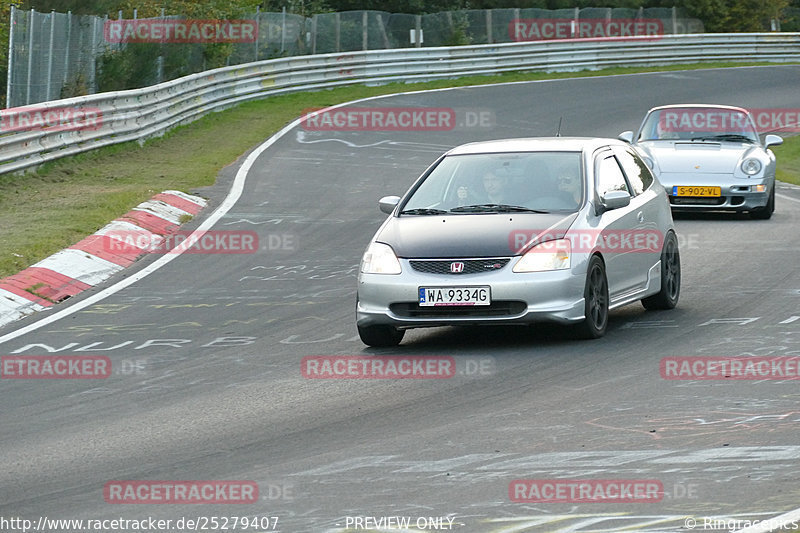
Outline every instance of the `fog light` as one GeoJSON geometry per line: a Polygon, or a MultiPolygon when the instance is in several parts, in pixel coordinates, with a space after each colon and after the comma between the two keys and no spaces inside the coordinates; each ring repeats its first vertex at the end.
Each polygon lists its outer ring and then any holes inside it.
{"type": "Polygon", "coordinates": [[[761,193],[766,192],[766,186],[762,184],[763,185],[756,185],[752,187],[752,191],[761,193]]]}

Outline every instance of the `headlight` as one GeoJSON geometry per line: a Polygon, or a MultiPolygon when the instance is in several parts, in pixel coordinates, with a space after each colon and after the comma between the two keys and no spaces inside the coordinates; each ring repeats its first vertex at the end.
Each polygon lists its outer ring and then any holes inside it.
{"type": "Polygon", "coordinates": [[[362,273],[379,274],[401,274],[401,266],[395,254],[390,246],[382,243],[373,242],[368,248],[363,256],[360,269],[362,273]]]}
{"type": "Polygon", "coordinates": [[[571,245],[569,239],[559,239],[541,243],[533,247],[519,259],[513,268],[513,272],[521,273],[530,272],[535,272],[566,269],[570,268],[571,245]]]}
{"type": "Polygon", "coordinates": [[[757,159],[753,158],[749,158],[742,161],[741,167],[744,173],[751,176],[757,174],[761,171],[762,167],[761,162],[757,159]]]}

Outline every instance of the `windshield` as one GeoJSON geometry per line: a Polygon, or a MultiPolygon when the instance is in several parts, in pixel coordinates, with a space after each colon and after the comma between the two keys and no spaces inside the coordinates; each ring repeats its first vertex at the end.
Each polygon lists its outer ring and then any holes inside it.
{"type": "Polygon", "coordinates": [[[646,118],[639,135],[639,141],[659,140],[718,141],[748,142],[753,143],[758,142],[758,137],[753,124],[748,115],[740,111],[734,109],[710,107],[688,107],[686,108],[667,108],[653,111],[646,118]]]}
{"type": "Polygon", "coordinates": [[[563,211],[576,211],[583,202],[583,175],[580,152],[528,152],[517,153],[453,155],[444,158],[417,189],[403,208],[401,214],[425,215],[432,214],[455,213],[540,212],[563,211]]]}

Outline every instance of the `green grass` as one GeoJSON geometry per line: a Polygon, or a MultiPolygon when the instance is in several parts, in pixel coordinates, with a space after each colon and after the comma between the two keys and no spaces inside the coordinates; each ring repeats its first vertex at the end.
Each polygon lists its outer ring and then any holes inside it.
{"type": "MultiPolygon", "coordinates": [[[[618,68],[567,73],[519,72],[493,76],[477,76],[410,84],[398,83],[369,87],[361,85],[278,96],[243,104],[232,109],[209,115],[191,124],[174,129],[163,137],[151,140],[141,146],[136,143],[126,143],[55,161],[26,174],[0,175],[0,278],[13,274],[85,237],[153,195],[167,189],[186,191],[213,184],[219,171],[308,109],[326,106],[366,97],[397,92],[504,82],[712,68],[743,65],[729,62],[671,66],[652,68],[618,68]]],[[[778,148],[782,180],[797,183],[800,154],[796,143],[787,141],[786,145],[778,148]]]]}
{"type": "Polygon", "coordinates": [[[775,154],[777,159],[777,163],[776,178],[781,181],[791,183],[796,185],[800,185],[800,134],[792,137],[788,137],[784,136],[784,143],[779,146],[771,148],[775,154]]]}

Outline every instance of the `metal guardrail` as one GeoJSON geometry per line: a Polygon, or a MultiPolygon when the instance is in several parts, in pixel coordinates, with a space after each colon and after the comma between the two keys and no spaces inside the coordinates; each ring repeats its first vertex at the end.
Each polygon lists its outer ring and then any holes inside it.
{"type": "Polygon", "coordinates": [[[753,61],[800,62],[800,33],[754,34],[709,34],[633,37],[617,40],[590,40],[548,41],[453,47],[400,49],[282,58],[211,70],[145,88],[70,98],[0,112],[0,174],[26,169],[53,160],[108,145],[130,141],[142,142],[149,137],[158,136],[174,126],[188,123],[206,114],[247,101],[283,93],[364,83],[406,82],[527,70],[570,71],[618,66],[645,66],[708,61],[753,61]],[[94,126],[80,128],[73,124],[48,124],[47,116],[54,120],[59,110],[94,112],[99,118],[94,126]],[[20,127],[24,121],[33,124],[24,130],[9,132],[9,128],[20,127]]]}

